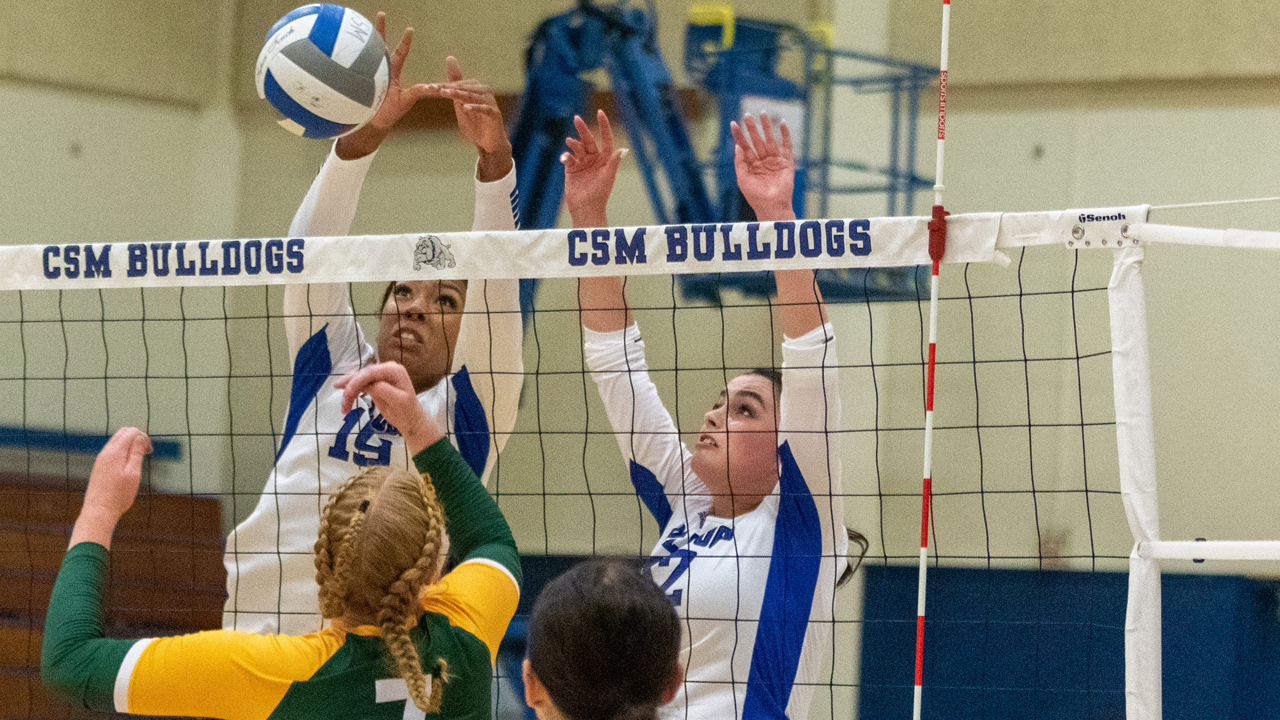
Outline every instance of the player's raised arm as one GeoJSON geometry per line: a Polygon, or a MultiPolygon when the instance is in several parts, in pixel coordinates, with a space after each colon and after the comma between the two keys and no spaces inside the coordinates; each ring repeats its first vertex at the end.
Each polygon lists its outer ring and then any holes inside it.
{"type": "MultiPolygon", "coordinates": [[[[583,278],[579,282],[579,299],[584,329],[584,359],[591,370],[637,494],[661,526],[665,526],[679,498],[686,493],[705,494],[703,486],[690,470],[689,454],[649,375],[640,333],[627,306],[623,277],[583,278]]],[[[603,111],[598,111],[596,133],[579,117],[574,117],[578,137],[565,139],[569,149],[561,158],[565,168],[565,201],[575,227],[608,226],[606,207],[625,149],[616,149],[610,122],[603,111]]]]}
{"type": "MultiPolygon", "coordinates": [[[[796,219],[793,203],[795,165],[790,131],[784,121],[778,127],[780,138],[774,136],[775,127],[769,116],[763,115],[758,123],[750,116],[745,116],[742,124],[730,123],[735,143],[735,167],[739,188],[761,222],[786,221],[796,219]]],[[[812,270],[775,271],[778,299],[784,334],[788,337],[797,338],[826,323],[826,310],[812,270]]]]}
{"type": "Polygon", "coordinates": [[[444,512],[446,529],[451,541],[450,552],[458,566],[439,587],[429,590],[423,606],[450,616],[483,640],[496,659],[497,647],[517,606],[521,576],[519,558],[513,535],[496,503],[483,488],[459,452],[444,437],[442,430],[422,410],[407,372],[398,363],[388,362],[366,367],[339,380],[335,385],[343,390],[343,409],[351,408],[360,394],[367,394],[393,424],[400,428],[418,471],[430,477],[444,512]]]}
{"type": "MultiPolygon", "coordinates": [[[[401,81],[401,74],[412,44],[413,28],[407,28],[390,61],[386,96],[377,113],[361,128],[337,140],[294,217],[289,230],[290,237],[315,237],[345,235],[349,233],[363,183],[376,152],[398,122],[419,99],[429,94],[428,85],[422,84],[405,86],[401,81]]],[[[325,328],[333,366],[341,372],[358,363],[365,344],[350,305],[348,285],[343,283],[286,286],[284,294],[285,327],[292,358],[315,333],[325,328]]],[[[374,23],[378,31],[385,36],[386,15],[379,12],[374,23]]]]}
{"type": "MultiPolygon", "coordinates": [[[[846,543],[843,527],[841,434],[841,400],[839,392],[836,347],[822,297],[812,270],[776,271],[779,310],[784,330],[782,386],[779,425],[780,461],[784,469],[789,465],[798,469],[818,508],[818,519],[822,529],[825,558],[838,557],[840,562],[829,563],[829,571],[839,574],[846,543]]],[[[740,188],[760,221],[794,220],[796,216],[792,205],[794,162],[790,133],[785,123],[777,127],[779,137],[775,137],[773,122],[766,114],[757,121],[749,116],[730,126],[735,140],[735,167],[740,188]]],[[[820,583],[824,591],[834,586],[833,581],[820,583]]]]}
{"type": "Polygon", "coordinates": [[[53,693],[79,706],[102,710],[113,710],[113,690],[117,671],[135,641],[104,638],[104,603],[107,579],[107,558],[113,532],[120,519],[132,505],[139,487],[142,459],[152,450],[149,438],[137,428],[125,427],[117,431],[96,458],[80,513],[72,532],[69,548],[57,577],[47,612],[41,659],[41,679],[53,693]]]}
{"type": "MultiPolygon", "coordinates": [[[[512,279],[474,281],[467,284],[463,316],[452,361],[456,396],[465,393],[459,384],[468,385],[481,405],[490,430],[481,478],[486,481],[497,454],[502,450],[514,427],[523,380],[523,327],[519,301],[519,280],[512,279]]],[[[519,207],[512,150],[494,91],[477,80],[465,78],[456,57],[446,58],[447,83],[428,85],[428,94],[452,100],[460,139],[477,149],[473,232],[518,230],[519,207]]],[[[460,436],[459,441],[479,442],[484,441],[460,436]]]]}
{"type": "MultiPolygon", "coordinates": [[[[581,117],[575,116],[574,122],[579,137],[565,139],[570,150],[560,157],[565,169],[564,200],[575,228],[607,227],[607,206],[621,158],[628,152],[624,149],[615,149],[611,126],[604,110],[597,112],[598,137],[581,117]]],[[[605,332],[621,330],[634,322],[626,303],[624,280],[620,277],[584,278],[579,280],[579,299],[584,327],[592,331],[605,332]]]]}

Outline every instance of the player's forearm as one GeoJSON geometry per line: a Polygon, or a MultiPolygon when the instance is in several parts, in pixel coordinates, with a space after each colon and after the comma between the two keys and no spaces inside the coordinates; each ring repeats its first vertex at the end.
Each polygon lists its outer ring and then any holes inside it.
{"type": "Polygon", "coordinates": [[[624,277],[583,278],[579,280],[578,293],[583,327],[598,332],[613,332],[622,330],[633,323],[634,319],[626,300],[624,277]]]}
{"type": "Polygon", "coordinates": [[[516,229],[519,208],[517,191],[517,179],[514,164],[507,165],[505,172],[489,179],[491,173],[496,175],[499,169],[491,168],[487,169],[481,166],[482,159],[477,164],[475,188],[475,199],[472,232],[495,231],[510,231],[516,229]]]}
{"type": "Polygon", "coordinates": [[[781,316],[784,335],[793,338],[798,338],[825,324],[828,318],[821,293],[812,270],[781,270],[775,272],[779,310],[781,316]]]}
{"type": "Polygon", "coordinates": [[[471,559],[486,558],[502,564],[519,580],[521,576],[517,550],[510,528],[498,507],[458,452],[443,438],[415,455],[414,460],[417,469],[431,478],[446,518],[446,529],[450,538],[452,556],[459,562],[471,559]]]}
{"type": "Polygon", "coordinates": [[[334,150],[330,153],[295,215],[290,227],[289,234],[294,237],[346,235],[349,231],[357,208],[359,196],[364,180],[375,156],[372,152],[355,160],[342,160],[334,150]]]}
{"type": "Polygon", "coordinates": [[[507,142],[504,147],[492,152],[481,150],[478,157],[476,179],[482,182],[492,182],[502,178],[512,171],[514,164],[511,145],[507,142]]]}
{"type": "Polygon", "coordinates": [[[107,575],[108,557],[106,548],[92,541],[74,544],[64,558],[50,600],[46,618],[41,659],[41,678],[47,688],[57,696],[71,703],[98,711],[114,711],[113,693],[116,676],[127,653],[136,641],[104,638],[103,600],[107,575]]]}

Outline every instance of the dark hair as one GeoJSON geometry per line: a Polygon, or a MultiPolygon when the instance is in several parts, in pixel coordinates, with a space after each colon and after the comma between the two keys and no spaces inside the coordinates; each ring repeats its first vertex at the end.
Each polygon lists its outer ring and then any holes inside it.
{"type": "Polygon", "coordinates": [[[573,720],[652,720],[678,668],[681,633],[678,617],[669,600],[637,562],[618,558],[583,561],[545,586],[534,607],[528,633],[528,658],[532,669],[559,710],[573,720]]]}
{"type": "Polygon", "coordinates": [[[777,368],[765,368],[761,367],[752,369],[746,374],[761,376],[771,381],[775,394],[780,396],[783,388],[783,375],[777,368]]]}

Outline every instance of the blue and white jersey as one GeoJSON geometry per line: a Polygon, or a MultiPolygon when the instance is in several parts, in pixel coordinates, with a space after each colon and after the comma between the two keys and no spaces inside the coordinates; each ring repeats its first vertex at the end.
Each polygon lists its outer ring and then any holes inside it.
{"type": "Polygon", "coordinates": [[[834,336],[830,324],[782,344],[784,378],[779,421],[779,484],[755,510],[732,518],[715,518],[706,485],[691,471],[691,456],[650,378],[637,325],[612,333],[586,332],[585,356],[603,400],[637,493],[664,531],[650,558],[653,576],[677,608],[685,633],[681,657],[687,679],[673,702],[660,709],[662,720],[751,720],[786,717],[804,720],[824,658],[830,654],[835,586],[848,561],[841,492],[840,405],[834,336]]]}
{"type": "MultiPolygon", "coordinates": [[[[293,371],[291,393],[274,466],[254,512],[236,527],[227,540],[224,561],[228,574],[223,629],[299,635],[322,629],[313,557],[321,510],[333,489],[369,465],[389,465],[410,469],[414,466],[401,436],[365,398],[347,414],[341,412],[341,392],[332,384],[345,374],[376,361],[375,352],[356,321],[347,284],[287,285],[284,294],[285,325],[293,371]]],[[[517,280],[470,281],[451,375],[418,396],[425,412],[445,429],[470,466],[484,483],[514,426],[523,377],[522,331],[517,280]]],[[[345,235],[349,232],[360,190],[373,156],[346,162],[331,153],[295,216],[290,237],[345,235]]],[[[473,231],[502,231],[516,228],[515,170],[492,184],[477,182],[473,231]]]]}

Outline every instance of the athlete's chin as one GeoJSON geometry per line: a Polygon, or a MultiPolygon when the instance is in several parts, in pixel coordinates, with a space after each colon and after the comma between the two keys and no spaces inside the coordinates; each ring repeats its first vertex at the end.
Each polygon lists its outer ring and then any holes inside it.
{"type": "Polygon", "coordinates": [[[724,475],[724,466],[723,458],[718,456],[707,448],[696,448],[690,463],[693,473],[705,482],[724,475]]]}

